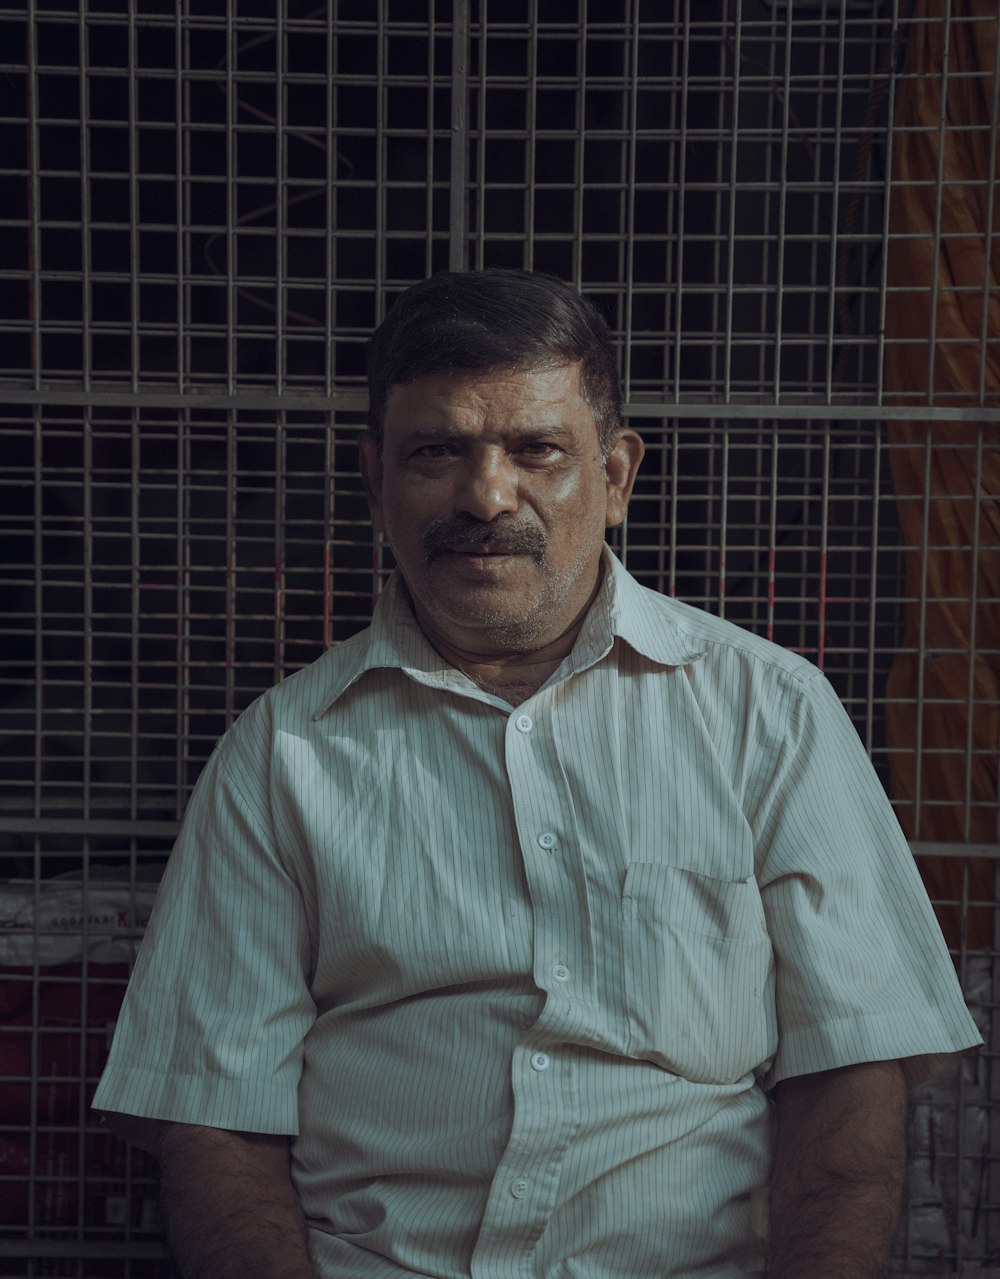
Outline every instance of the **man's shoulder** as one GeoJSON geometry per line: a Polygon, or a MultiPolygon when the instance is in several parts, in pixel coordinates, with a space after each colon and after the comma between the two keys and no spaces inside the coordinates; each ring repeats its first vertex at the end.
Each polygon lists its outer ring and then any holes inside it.
{"type": "Polygon", "coordinates": [[[255,737],[272,736],[280,732],[290,732],[297,735],[307,731],[310,724],[319,717],[361,670],[368,650],[369,627],[354,636],[331,647],[314,660],[265,690],[244,710],[226,735],[227,739],[248,734],[255,737]]]}
{"type": "Polygon", "coordinates": [[[807,658],[731,621],[691,604],[644,586],[632,577],[629,604],[649,632],[661,631],[670,637],[673,647],[690,652],[692,658],[712,666],[720,664],[729,666],[734,662],[767,668],[779,676],[795,683],[811,683],[822,680],[822,672],[807,658]]]}

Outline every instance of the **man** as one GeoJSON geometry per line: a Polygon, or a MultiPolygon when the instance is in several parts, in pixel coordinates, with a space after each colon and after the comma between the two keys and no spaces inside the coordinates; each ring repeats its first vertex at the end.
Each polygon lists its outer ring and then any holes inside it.
{"type": "Polygon", "coordinates": [[[367,629],[260,699],[223,740],[201,778],[168,870],[95,1105],[161,1156],[169,1232],[185,1275],[269,1279],[427,1276],[720,1279],[752,1273],[754,1208],[770,1184],[771,1279],[867,1279],[882,1272],[900,1206],[907,1083],[978,1041],[907,849],[854,731],[829,687],[813,666],[728,624],[639,587],[603,546],[605,528],[622,522],[643,450],[639,436],[622,426],[610,339],[598,314],[564,284],[523,272],[441,274],[404,293],[372,340],[370,427],[361,454],[375,527],[388,538],[398,567],[367,629]]]}

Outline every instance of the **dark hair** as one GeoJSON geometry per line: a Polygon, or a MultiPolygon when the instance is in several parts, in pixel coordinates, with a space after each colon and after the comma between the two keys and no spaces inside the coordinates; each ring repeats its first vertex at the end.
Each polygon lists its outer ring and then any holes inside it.
{"type": "Polygon", "coordinates": [[[537,370],[578,362],[581,372],[581,394],[592,411],[605,456],[621,427],[620,393],[612,342],[606,323],[596,308],[561,280],[546,274],[495,268],[472,272],[440,272],[401,293],[368,345],[369,432],[381,448],[387,397],[391,389],[427,374],[444,371],[506,368],[537,370]]]}

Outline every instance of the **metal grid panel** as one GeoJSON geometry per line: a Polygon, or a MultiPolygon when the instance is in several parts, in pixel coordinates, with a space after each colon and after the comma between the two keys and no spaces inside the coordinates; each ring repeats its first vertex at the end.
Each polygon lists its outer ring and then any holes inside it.
{"type": "Polygon", "coordinates": [[[938,163],[931,179],[893,177],[893,147],[919,134],[939,150],[979,133],[996,155],[997,110],[958,124],[943,105],[984,72],[945,58],[939,120],[890,126],[897,100],[919,76],[904,60],[917,32],[938,33],[952,52],[990,19],[953,1],[929,12],[918,0],[676,0],[483,0],[269,5],[261,0],[40,0],[0,15],[0,211],[3,510],[0,870],[32,891],[34,949],[3,989],[31,999],[31,1017],[12,1024],[31,1076],[0,1063],[0,1090],[28,1085],[28,1108],[0,1117],[0,1182],[32,1205],[29,1231],[0,1221],[0,1267],[11,1274],[161,1275],[148,1167],[104,1140],[85,1116],[104,1030],[87,1015],[121,979],[101,966],[110,919],[84,905],[47,922],[39,910],[60,874],[90,903],[107,890],[123,894],[127,944],[141,926],[143,885],[161,866],[191,786],[219,731],[261,690],[361,626],[389,565],[370,540],[354,462],[365,339],[398,289],[442,266],[527,265],[572,279],[605,310],[619,343],[630,414],[649,444],[632,514],[616,545],[639,578],[802,651],[830,674],[922,852],[946,837],[955,873],[932,884],[965,984],[994,1052],[917,1098],[913,1193],[894,1268],[926,1273],[1000,1260],[996,1052],[996,682],[998,620],[991,478],[1000,408],[985,369],[997,357],[991,273],[994,161],[967,179],[938,163]],[[892,277],[887,252],[920,238],[891,224],[891,209],[928,186],[934,195],[927,242],[934,259],[978,247],[985,266],[972,284],[892,277]],[[896,298],[931,300],[931,342],[899,334],[885,323],[896,298]],[[968,347],[979,373],[943,396],[938,359],[949,345],[968,347]],[[911,344],[928,353],[923,383],[886,382],[887,356],[911,344]],[[963,233],[948,218],[965,186],[987,192],[985,214],[963,233]],[[962,343],[939,328],[946,294],[979,316],[962,343]],[[79,935],[79,967],[54,973],[46,947],[68,927],[79,935]],[[958,491],[935,467],[943,442],[960,455],[969,484],[958,491]],[[965,630],[944,643],[935,628],[944,602],[965,607],[965,630]],[[69,1021],[46,1022],[50,989],[77,1003],[69,1021]],[[959,541],[937,541],[946,504],[962,525],[959,541]],[[933,671],[970,654],[957,685],[933,671]],[[901,688],[897,672],[912,657],[920,678],[901,688]],[[43,1107],[69,1090],[72,1104],[58,1118],[43,1107]],[[943,743],[936,725],[950,716],[963,731],[943,743]],[[941,553],[944,587],[927,566],[941,553]]]}

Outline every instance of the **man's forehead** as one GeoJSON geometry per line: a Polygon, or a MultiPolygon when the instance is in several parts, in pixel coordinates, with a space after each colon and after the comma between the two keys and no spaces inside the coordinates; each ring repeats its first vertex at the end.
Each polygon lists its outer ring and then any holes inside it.
{"type": "Polygon", "coordinates": [[[445,369],[429,373],[389,388],[386,401],[386,424],[395,419],[409,423],[415,411],[422,417],[458,423],[465,421],[472,423],[499,413],[506,421],[523,420],[527,425],[539,418],[578,420],[581,410],[592,416],[582,394],[579,364],[566,363],[538,368],[499,366],[486,369],[445,369]]]}

